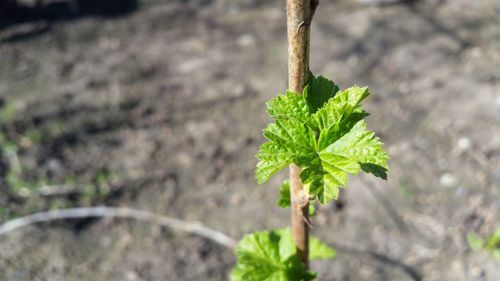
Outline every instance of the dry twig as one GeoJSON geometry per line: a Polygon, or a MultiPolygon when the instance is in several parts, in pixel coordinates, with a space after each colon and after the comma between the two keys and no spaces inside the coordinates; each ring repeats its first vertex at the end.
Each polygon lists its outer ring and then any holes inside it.
{"type": "Polygon", "coordinates": [[[19,228],[42,222],[48,222],[56,220],[69,219],[96,218],[120,218],[133,219],[152,223],[193,234],[209,239],[229,248],[233,249],[237,242],[232,238],[223,233],[209,228],[197,223],[183,221],[178,219],[154,214],[149,212],[137,209],[129,208],[99,207],[84,207],[80,208],[74,208],[55,210],[37,213],[23,217],[17,218],[0,225],[0,236],[6,234],[19,228]]]}

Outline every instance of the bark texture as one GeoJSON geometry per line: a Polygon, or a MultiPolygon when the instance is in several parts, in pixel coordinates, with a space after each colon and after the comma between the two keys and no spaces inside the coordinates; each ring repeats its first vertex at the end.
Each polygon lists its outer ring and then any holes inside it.
{"type": "MultiPolygon", "coordinates": [[[[302,93],[304,86],[307,84],[309,75],[309,52],[310,30],[311,22],[316,8],[318,4],[318,0],[287,0],[287,27],[288,49],[288,77],[289,89],[298,93],[302,93]]],[[[298,254],[307,269],[309,265],[308,252],[309,237],[308,216],[308,198],[303,189],[299,176],[301,170],[297,165],[290,165],[291,201],[291,215],[292,231],[298,254]]]]}

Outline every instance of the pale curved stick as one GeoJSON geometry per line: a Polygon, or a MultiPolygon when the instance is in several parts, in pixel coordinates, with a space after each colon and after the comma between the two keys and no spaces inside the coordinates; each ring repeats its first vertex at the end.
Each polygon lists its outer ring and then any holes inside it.
{"type": "Polygon", "coordinates": [[[79,208],[74,208],[46,211],[14,219],[0,225],[0,236],[22,227],[41,222],[47,222],[55,220],[68,219],[90,218],[93,217],[97,218],[102,217],[119,218],[134,219],[148,222],[160,225],[166,227],[198,235],[216,242],[231,249],[235,247],[237,243],[234,239],[221,232],[209,228],[197,223],[187,222],[174,218],[158,215],[145,211],[137,209],[129,208],[99,207],[83,207],[79,208]]]}

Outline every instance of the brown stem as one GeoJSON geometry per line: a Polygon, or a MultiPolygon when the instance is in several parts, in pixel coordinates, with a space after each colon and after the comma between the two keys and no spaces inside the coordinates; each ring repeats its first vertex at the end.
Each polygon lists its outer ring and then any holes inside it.
{"type": "MultiPolygon", "coordinates": [[[[289,88],[292,92],[301,93],[307,82],[309,75],[309,52],[310,24],[315,11],[318,4],[318,0],[287,0],[287,27],[288,49],[288,66],[289,88]]],[[[307,269],[309,264],[308,253],[309,236],[308,219],[308,195],[304,192],[299,175],[301,170],[297,165],[290,165],[291,199],[291,219],[293,236],[297,249],[298,255],[307,269]]]]}
{"type": "Polygon", "coordinates": [[[306,268],[308,268],[309,262],[309,236],[308,215],[308,198],[303,189],[299,176],[301,169],[294,164],[290,165],[291,211],[291,220],[293,237],[297,250],[297,254],[302,261],[306,268]]]}

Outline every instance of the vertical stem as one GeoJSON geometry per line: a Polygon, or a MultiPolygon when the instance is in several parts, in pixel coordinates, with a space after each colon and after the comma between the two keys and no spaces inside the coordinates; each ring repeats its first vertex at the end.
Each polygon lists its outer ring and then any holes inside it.
{"type": "Polygon", "coordinates": [[[294,164],[291,164],[289,168],[291,200],[291,220],[293,237],[297,250],[297,254],[307,269],[309,265],[309,228],[307,224],[309,203],[307,196],[304,192],[299,176],[301,169],[294,164]]]}
{"type": "MultiPolygon", "coordinates": [[[[303,89],[308,82],[309,72],[309,58],[310,24],[316,8],[318,4],[318,0],[287,0],[287,27],[288,49],[288,71],[289,89],[297,93],[302,93],[303,89]]],[[[293,237],[297,248],[298,255],[307,269],[309,264],[308,253],[309,238],[308,217],[308,196],[304,191],[299,176],[301,169],[297,166],[291,163],[290,167],[291,199],[291,220],[293,237]]]]}

